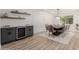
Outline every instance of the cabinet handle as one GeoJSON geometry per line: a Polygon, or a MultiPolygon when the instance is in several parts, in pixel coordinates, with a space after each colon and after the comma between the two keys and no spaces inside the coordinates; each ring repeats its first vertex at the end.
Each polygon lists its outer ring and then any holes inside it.
{"type": "Polygon", "coordinates": [[[8,32],[8,35],[11,35],[11,32],[8,32]]]}
{"type": "Polygon", "coordinates": [[[31,29],[28,30],[31,31],[31,29]]]}

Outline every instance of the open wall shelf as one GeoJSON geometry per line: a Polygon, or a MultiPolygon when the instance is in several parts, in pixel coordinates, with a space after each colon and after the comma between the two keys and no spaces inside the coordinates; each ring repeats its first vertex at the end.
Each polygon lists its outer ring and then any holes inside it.
{"type": "Polygon", "coordinates": [[[26,19],[25,17],[23,17],[21,15],[32,15],[26,12],[20,12],[21,11],[15,10],[15,11],[10,11],[10,13],[18,14],[17,16],[10,16],[8,15],[9,13],[6,12],[6,13],[4,13],[0,18],[2,18],[2,19],[26,19]],[[21,16],[19,17],[19,15],[21,16]],[[22,14],[20,15],[20,14],[22,14]]]}
{"type": "Polygon", "coordinates": [[[25,12],[21,12],[17,10],[13,11],[10,12],[12,13],[17,14],[28,15],[32,15],[29,13],[25,12]]]}
{"type": "Polygon", "coordinates": [[[1,16],[0,18],[5,19],[26,19],[24,18],[18,17],[6,16],[1,16]]]}

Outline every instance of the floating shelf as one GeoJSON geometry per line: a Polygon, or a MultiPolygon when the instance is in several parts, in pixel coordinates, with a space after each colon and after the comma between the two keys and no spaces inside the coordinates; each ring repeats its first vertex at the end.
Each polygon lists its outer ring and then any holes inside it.
{"type": "Polygon", "coordinates": [[[24,12],[20,12],[17,10],[13,11],[10,12],[12,13],[18,14],[27,15],[31,15],[31,14],[24,12]]]}
{"type": "Polygon", "coordinates": [[[3,18],[10,19],[24,19],[26,18],[17,17],[7,16],[4,16],[0,17],[0,18],[5,19],[3,18]]]}

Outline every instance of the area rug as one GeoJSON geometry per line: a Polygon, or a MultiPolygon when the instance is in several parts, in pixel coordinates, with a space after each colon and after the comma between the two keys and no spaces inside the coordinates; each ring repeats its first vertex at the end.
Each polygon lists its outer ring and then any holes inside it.
{"type": "Polygon", "coordinates": [[[49,37],[48,33],[44,33],[40,34],[39,35],[48,39],[53,40],[59,43],[64,44],[69,44],[69,43],[74,35],[74,33],[72,32],[63,32],[63,33],[57,36],[53,35],[50,35],[49,37]]]}

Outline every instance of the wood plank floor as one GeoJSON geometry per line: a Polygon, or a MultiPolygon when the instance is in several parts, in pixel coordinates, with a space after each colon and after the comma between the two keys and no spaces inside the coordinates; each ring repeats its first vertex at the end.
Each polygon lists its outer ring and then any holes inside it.
{"type": "Polygon", "coordinates": [[[8,44],[2,45],[2,49],[7,48],[5,49],[16,50],[78,50],[79,48],[79,33],[75,33],[75,34],[72,38],[69,44],[67,45],[61,44],[52,40],[50,40],[46,38],[36,35],[35,35],[31,37],[26,38],[21,40],[9,43],[8,44]]]}

